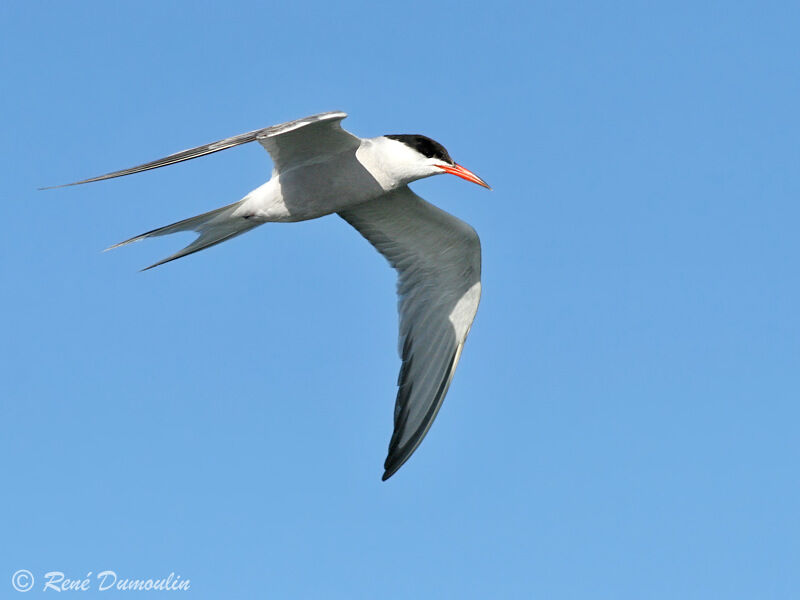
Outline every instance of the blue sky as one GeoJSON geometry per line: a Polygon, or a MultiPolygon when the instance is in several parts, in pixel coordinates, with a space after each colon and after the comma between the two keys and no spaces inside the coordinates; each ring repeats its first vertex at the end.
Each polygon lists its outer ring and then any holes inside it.
{"type": "Polygon", "coordinates": [[[0,259],[3,342],[0,346],[0,450],[4,491],[0,499],[0,596],[14,598],[10,578],[17,569],[31,570],[39,597],[44,573],[60,570],[73,579],[111,569],[122,578],[188,577],[194,598],[788,598],[800,595],[800,440],[800,340],[799,11],[792,3],[721,2],[697,3],[451,3],[52,3],[11,1],[0,5],[3,122],[0,259]],[[185,164],[115,181],[45,192],[35,188],[103,173],[226,136],[314,113],[339,109],[351,113],[344,126],[359,136],[421,132],[443,143],[454,158],[493,184],[492,193],[449,176],[420,181],[414,191],[475,226],[483,243],[483,300],[447,400],[426,441],[393,479],[379,481],[391,427],[397,369],[394,274],[365,241],[336,216],[301,224],[268,226],[211,250],[142,274],[137,270],[178,249],[188,238],[169,237],[102,254],[100,250],[127,237],[237,200],[268,177],[271,165],[262,148],[249,145],[185,164]]]}

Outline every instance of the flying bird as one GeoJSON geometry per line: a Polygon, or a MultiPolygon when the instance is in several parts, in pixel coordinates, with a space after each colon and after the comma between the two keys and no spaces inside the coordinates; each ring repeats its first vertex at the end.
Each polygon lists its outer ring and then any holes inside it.
{"type": "Polygon", "coordinates": [[[478,236],[471,226],[420,198],[407,185],[413,181],[446,172],[488,188],[482,179],[453,160],[441,144],[423,135],[387,135],[361,139],[342,129],[341,122],[347,115],[343,112],[326,112],[202,145],[134,167],[56,187],[63,187],[105,180],[170,165],[255,141],[267,150],[274,164],[271,178],[237,202],[130,238],[109,248],[115,248],[151,237],[187,231],[197,232],[197,238],[182,250],[144,269],[151,268],[216,245],[269,222],[298,222],[336,213],[368,240],[398,272],[399,350],[402,359],[394,415],[394,426],[382,479],[389,479],[408,459],[426,435],[444,400],[481,298],[481,248],[478,236]]]}

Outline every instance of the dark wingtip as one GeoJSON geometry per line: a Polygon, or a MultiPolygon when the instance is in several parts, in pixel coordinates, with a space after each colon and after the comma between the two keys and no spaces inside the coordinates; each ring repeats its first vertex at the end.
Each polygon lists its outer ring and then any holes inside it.
{"type": "Polygon", "coordinates": [[[85,183],[89,183],[101,180],[107,177],[104,176],[103,175],[102,177],[85,180],[63,184],[56,185],[36,188],[38,192],[39,191],[57,189],[74,186],[80,185],[85,183]]]}
{"type": "Polygon", "coordinates": [[[139,272],[144,272],[152,269],[159,266],[177,259],[177,256],[173,256],[150,265],[146,267],[139,270],[139,272]]]}
{"type": "Polygon", "coordinates": [[[406,461],[408,457],[406,459],[398,462],[396,461],[391,465],[388,459],[384,465],[385,472],[382,476],[382,481],[386,481],[395,474],[406,461]]]}

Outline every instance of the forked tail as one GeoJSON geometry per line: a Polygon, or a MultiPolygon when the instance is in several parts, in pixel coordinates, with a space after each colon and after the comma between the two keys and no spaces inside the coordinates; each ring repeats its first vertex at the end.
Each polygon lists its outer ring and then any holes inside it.
{"type": "Polygon", "coordinates": [[[199,251],[220,243],[246,232],[262,224],[263,221],[233,215],[242,202],[237,202],[200,215],[183,220],[142,234],[114,245],[105,250],[109,250],[151,237],[161,236],[179,232],[192,231],[199,233],[198,237],[190,244],[178,252],[141,270],[146,270],[199,251]]]}

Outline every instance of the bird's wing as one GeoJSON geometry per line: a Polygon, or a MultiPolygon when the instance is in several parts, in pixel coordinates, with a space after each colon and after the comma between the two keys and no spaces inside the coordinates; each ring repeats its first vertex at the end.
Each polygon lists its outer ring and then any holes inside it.
{"type": "Polygon", "coordinates": [[[270,152],[277,170],[293,161],[306,161],[322,154],[339,152],[358,147],[360,139],[341,129],[340,121],[347,116],[345,112],[328,112],[269,127],[248,132],[179,152],[144,164],[71,183],[43,188],[48,189],[71,186],[114,178],[141,172],[192,159],[254,141],[258,141],[270,152]]]}
{"type": "Polygon", "coordinates": [[[400,316],[399,346],[402,359],[394,416],[394,428],[385,465],[384,481],[396,472],[421,443],[440,408],[454,373],[466,338],[476,313],[480,297],[480,241],[474,229],[464,222],[428,203],[405,186],[380,198],[339,213],[343,218],[360,232],[389,262],[398,272],[398,305],[400,316]]]}
{"type": "Polygon", "coordinates": [[[280,172],[297,165],[317,160],[327,155],[337,154],[348,151],[355,151],[362,140],[341,128],[341,121],[348,115],[343,112],[329,112],[269,128],[259,132],[255,139],[269,152],[276,170],[280,172]]]}

